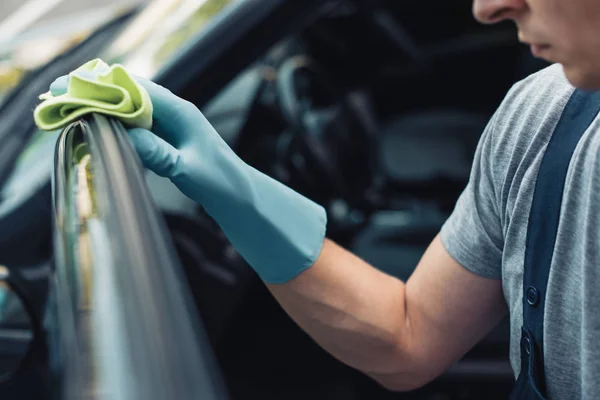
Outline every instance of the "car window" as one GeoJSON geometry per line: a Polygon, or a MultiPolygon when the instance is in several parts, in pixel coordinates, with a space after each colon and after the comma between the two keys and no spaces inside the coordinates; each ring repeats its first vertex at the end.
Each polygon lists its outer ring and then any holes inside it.
{"type": "Polygon", "coordinates": [[[127,0],[97,9],[78,11],[76,7],[70,7],[69,12],[75,16],[65,25],[59,14],[67,11],[60,7],[51,10],[47,19],[39,23],[35,22],[21,33],[4,37],[0,36],[0,102],[33,71],[44,66],[52,60],[66,52],[89,37],[103,25],[134,9],[133,5],[131,0],[127,0]]]}
{"type": "Polygon", "coordinates": [[[185,49],[187,45],[205,30],[221,15],[230,7],[244,0],[172,0],[170,1],[155,1],[146,7],[121,33],[105,50],[101,57],[110,64],[115,63],[123,64],[131,73],[148,78],[154,77],[164,66],[185,49]]]}
{"type": "Polygon", "coordinates": [[[195,308],[191,294],[164,221],[152,201],[143,177],[144,172],[127,138],[127,132],[120,123],[100,115],[91,115],[82,122],[71,124],[59,137],[55,161],[53,185],[54,255],[55,271],[52,280],[48,324],[51,338],[50,356],[55,362],[52,368],[65,391],[65,397],[80,398],[83,394],[96,393],[98,398],[125,399],[178,399],[199,398],[213,400],[226,398],[226,393],[206,335],[195,308]]]}

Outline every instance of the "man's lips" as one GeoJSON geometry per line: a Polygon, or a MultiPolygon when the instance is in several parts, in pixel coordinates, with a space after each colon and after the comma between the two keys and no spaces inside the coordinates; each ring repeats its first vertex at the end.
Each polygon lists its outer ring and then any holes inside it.
{"type": "Polygon", "coordinates": [[[550,45],[540,44],[531,44],[530,47],[532,54],[537,57],[542,57],[544,53],[545,53],[550,49],[550,45]]]}
{"type": "Polygon", "coordinates": [[[529,45],[532,53],[535,57],[540,57],[550,49],[551,49],[551,45],[541,43],[534,40],[529,40],[520,30],[518,34],[519,41],[526,45],[529,45]]]}

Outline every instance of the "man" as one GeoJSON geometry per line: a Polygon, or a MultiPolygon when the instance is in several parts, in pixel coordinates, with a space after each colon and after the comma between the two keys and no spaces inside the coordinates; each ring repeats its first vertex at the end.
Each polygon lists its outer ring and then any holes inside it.
{"type": "MultiPolygon", "coordinates": [[[[218,224],[293,319],[333,356],[365,373],[390,389],[406,391],[419,387],[441,374],[481,339],[509,311],[512,327],[510,356],[516,376],[521,376],[521,358],[530,354],[530,347],[520,348],[523,320],[523,282],[528,223],[537,176],[547,145],[574,87],[600,89],[600,2],[596,0],[474,0],[474,15],[485,24],[510,19],[517,24],[521,41],[529,43],[535,55],[559,63],[515,84],[483,133],[474,160],[471,177],[452,214],[406,283],[384,274],[326,238],[326,218],[324,209],[240,161],[195,107],[154,83],[139,79],[152,98],[154,109],[154,134],[141,129],[132,129],[129,134],[144,164],[160,175],[169,177],[183,193],[200,203],[218,224]]],[[[545,298],[543,365],[546,380],[527,389],[540,399],[544,391],[551,398],[600,397],[600,301],[595,292],[600,288],[600,223],[600,160],[597,149],[600,144],[600,121],[594,121],[579,143],[566,178],[563,204],[545,298]]],[[[537,302],[536,291],[530,300],[537,302]]]]}

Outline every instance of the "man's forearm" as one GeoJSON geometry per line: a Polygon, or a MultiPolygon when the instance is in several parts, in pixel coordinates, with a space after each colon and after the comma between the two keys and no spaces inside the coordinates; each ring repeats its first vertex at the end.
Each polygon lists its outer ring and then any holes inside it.
{"type": "Polygon", "coordinates": [[[324,348],[341,361],[368,374],[386,387],[396,390],[410,390],[421,386],[438,376],[459,359],[495,325],[507,311],[503,295],[501,281],[481,277],[465,269],[450,256],[438,235],[429,246],[411,277],[406,284],[377,270],[347,251],[327,240],[315,264],[287,283],[267,286],[292,318],[324,348]]]}
{"type": "Polygon", "coordinates": [[[320,256],[313,266],[288,283],[279,285],[267,285],[279,302],[293,319],[321,346],[341,361],[380,380],[389,375],[396,374],[400,364],[405,366],[408,379],[410,374],[410,357],[407,350],[410,332],[410,322],[406,313],[405,290],[404,283],[375,269],[362,260],[326,239],[320,256]]]}

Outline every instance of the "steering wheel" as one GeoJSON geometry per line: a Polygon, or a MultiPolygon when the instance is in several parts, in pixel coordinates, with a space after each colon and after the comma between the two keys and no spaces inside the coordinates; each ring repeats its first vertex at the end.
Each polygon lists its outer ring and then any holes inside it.
{"type": "Polygon", "coordinates": [[[281,111],[293,131],[281,156],[286,158],[291,173],[303,175],[302,179],[311,181],[320,195],[344,200],[350,204],[358,205],[365,203],[365,193],[372,185],[375,173],[375,138],[376,130],[363,109],[352,102],[316,62],[306,56],[301,55],[290,58],[283,62],[278,71],[276,85],[281,111]]]}

